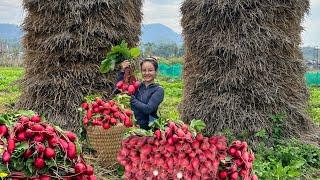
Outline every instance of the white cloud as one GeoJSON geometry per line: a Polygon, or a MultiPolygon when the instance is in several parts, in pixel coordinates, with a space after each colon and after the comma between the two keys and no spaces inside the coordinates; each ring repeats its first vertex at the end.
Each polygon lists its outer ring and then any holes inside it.
{"type": "Polygon", "coordinates": [[[23,20],[23,14],[24,12],[22,8],[22,1],[20,0],[0,0],[0,23],[1,23],[20,24],[23,20]]]}
{"type": "Polygon", "coordinates": [[[166,25],[175,31],[179,33],[181,33],[181,29],[180,20],[181,19],[180,6],[182,2],[182,0],[167,0],[163,1],[149,0],[145,0],[143,7],[143,14],[144,12],[143,23],[145,24],[156,23],[160,23],[166,25]]]}

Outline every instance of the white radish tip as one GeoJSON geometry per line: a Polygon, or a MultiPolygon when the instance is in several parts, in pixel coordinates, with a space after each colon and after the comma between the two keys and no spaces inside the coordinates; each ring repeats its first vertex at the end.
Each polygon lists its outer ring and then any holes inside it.
{"type": "Polygon", "coordinates": [[[153,173],[154,176],[157,176],[159,172],[157,171],[159,170],[154,170],[153,173]]]}
{"type": "Polygon", "coordinates": [[[183,177],[182,172],[178,172],[177,174],[177,178],[180,179],[183,177]]]}

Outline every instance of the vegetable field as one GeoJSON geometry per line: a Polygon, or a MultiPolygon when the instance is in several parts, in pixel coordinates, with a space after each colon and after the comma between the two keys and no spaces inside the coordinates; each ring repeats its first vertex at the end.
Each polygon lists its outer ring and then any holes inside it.
{"type": "MultiPolygon", "coordinates": [[[[320,148],[312,145],[301,144],[301,143],[293,139],[284,141],[280,139],[281,129],[281,122],[283,121],[283,117],[281,115],[273,117],[275,123],[274,128],[275,133],[272,137],[268,137],[265,131],[258,132],[255,136],[260,139],[259,144],[255,144],[255,150],[254,173],[261,179],[320,179],[320,148]],[[269,141],[273,141],[275,145],[271,147],[267,147],[269,141]]],[[[18,86],[14,84],[15,80],[20,79],[23,75],[24,70],[22,68],[0,67],[0,113],[9,112],[11,111],[20,94],[21,91],[18,86]]],[[[178,108],[179,102],[181,101],[182,95],[183,84],[181,80],[164,78],[160,76],[157,81],[165,88],[165,98],[160,108],[160,116],[165,119],[178,119],[179,115],[178,108]]],[[[310,87],[309,89],[310,95],[309,106],[307,110],[315,123],[320,126],[320,87],[310,87]]],[[[246,136],[235,137],[226,130],[222,133],[231,140],[236,138],[242,140],[246,140],[246,136]]],[[[116,177],[121,175],[121,171],[114,171],[115,177],[116,177]]],[[[97,169],[98,173],[102,169],[97,169]]]]}

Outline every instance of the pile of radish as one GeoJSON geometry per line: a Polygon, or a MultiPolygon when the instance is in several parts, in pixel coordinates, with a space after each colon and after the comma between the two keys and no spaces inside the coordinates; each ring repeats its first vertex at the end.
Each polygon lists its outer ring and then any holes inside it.
{"type": "Polygon", "coordinates": [[[97,97],[94,101],[90,103],[86,102],[82,103],[82,109],[84,110],[83,125],[101,126],[105,129],[109,129],[112,126],[114,126],[120,123],[127,127],[132,127],[133,125],[133,114],[132,110],[128,108],[124,108],[124,106],[116,102],[115,100],[105,101],[97,97]]]}
{"type": "Polygon", "coordinates": [[[6,121],[6,123],[0,125],[0,145],[2,166],[7,169],[11,179],[29,179],[27,178],[44,180],[55,179],[68,179],[95,180],[96,177],[92,166],[86,164],[81,155],[81,150],[79,145],[77,136],[73,133],[69,131],[64,131],[57,127],[53,126],[46,122],[38,115],[26,116],[25,114],[20,116],[11,116],[14,121],[6,121]]]}
{"type": "Polygon", "coordinates": [[[229,179],[234,180],[240,178],[250,180],[254,180],[258,177],[252,173],[252,165],[254,158],[254,154],[248,151],[246,142],[236,141],[232,143],[230,147],[227,146],[227,139],[223,136],[204,137],[201,133],[195,131],[190,125],[169,122],[165,128],[156,130],[153,136],[142,136],[132,135],[123,140],[121,149],[118,155],[117,159],[121,165],[125,167],[124,179],[183,179],[187,180],[200,179],[229,179]]]}

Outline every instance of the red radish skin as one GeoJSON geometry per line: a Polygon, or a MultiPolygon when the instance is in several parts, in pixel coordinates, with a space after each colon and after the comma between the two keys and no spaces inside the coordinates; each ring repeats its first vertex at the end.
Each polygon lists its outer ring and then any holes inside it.
{"type": "Polygon", "coordinates": [[[27,140],[27,137],[26,132],[22,132],[18,133],[18,135],[16,137],[17,140],[19,141],[23,141],[27,140]]]}
{"type": "Polygon", "coordinates": [[[44,152],[45,148],[46,147],[42,144],[40,143],[36,145],[36,148],[37,152],[41,153],[44,152]]]}
{"type": "Polygon", "coordinates": [[[86,172],[87,168],[86,168],[85,164],[84,164],[80,162],[79,162],[77,163],[76,163],[75,167],[75,171],[78,175],[79,174],[86,172]]]}
{"type": "Polygon", "coordinates": [[[85,102],[81,104],[81,107],[86,110],[90,108],[89,107],[88,103],[85,102]]]}
{"type": "Polygon", "coordinates": [[[46,165],[45,161],[41,158],[39,157],[34,160],[34,164],[36,168],[37,169],[41,169],[45,167],[46,165]]]}
{"type": "Polygon", "coordinates": [[[69,131],[65,131],[65,135],[69,138],[70,141],[74,142],[76,140],[77,136],[73,133],[69,131]]]}
{"type": "Polygon", "coordinates": [[[129,85],[128,90],[128,94],[132,95],[132,93],[133,95],[135,91],[135,87],[133,85],[129,85]]]}
{"type": "Polygon", "coordinates": [[[67,153],[68,158],[73,159],[76,157],[76,145],[72,142],[68,142],[68,146],[67,153]]]}
{"type": "Polygon", "coordinates": [[[0,137],[6,136],[8,133],[8,129],[6,125],[0,125],[0,137]]]}
{"type": "Polygon", "coordinates": [[[9,138],[7,142],[8,143],[7,150],[11,155],[15,149],[15,141],[11,138],[9,138]]]}
{"type": "Polygon", "coordinates": [[[227,171],[221,171],[219,174],[219,178],[224,180],[225,178],[226,180],[228,175],[227,171]]]}
{"type": "Polygon", "coordinates": [[[46,148],[45,149],[44,154],[46,158],[50,159],[55,157],[56,155],[55,150],[49,147],[48,147],[46,148]]]}
{"type": "Polygon", "coordinates": [[[31,121],[35,123],[37,123],[41,122],[41,117],[39,115],[35,115],[31,117],[31,121]]]}
{"type": "Polygon", "coordinates": [[[5,164],[9,163],[11,156],[11,154],[7,151],[5,151],[2,155],[2,160],[4,164],[5,164]]]}
{"type": "Polygon", "coordinates": [[[86,174],[89,175],[93,175],[94,171],[94,168],[92,166],[88,165],[87,164],[86,174]]]}

